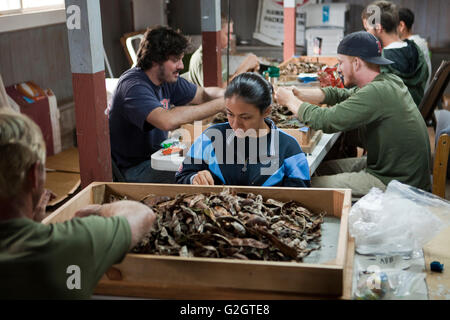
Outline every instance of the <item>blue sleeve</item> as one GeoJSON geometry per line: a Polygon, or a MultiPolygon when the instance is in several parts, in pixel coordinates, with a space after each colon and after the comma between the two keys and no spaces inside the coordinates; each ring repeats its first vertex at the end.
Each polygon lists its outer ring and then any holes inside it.
{"type": "Polygon", "coordinates": [[[172,103],[176,106],[181,106],[189,104],[194,98],[198,87],[194,84],[188,81],[183,78],[179,77],[177,82],[172,85],[170,99],[172,103]]]}
{"type": "Polygon", "coordinates": [[[282,185],[288,187],[311,187],[310,176],[310,171],[306,156],[295,138],[289,136],[287,147],[285,153],[285,157],[283,162],[284,174],[282,185]]]}
{"type": "Polygon", "coordinates": [[[306,157],[304,153],[299,153],[289,158],[284,160],[285,175],[283,180],[282,185],[288,187],[310,187],[311,185],[310,179],[309,166],[306,157]]]}
{"type": "Polygon", "coordinates": [[[135,85],[130,88],[127,92],[124,98],[123,104],[123,108],[124,116],[133,124],[143,131],[149,131],[152,127],[146,120],[149,113],[158,107],[162,107],[161,103],[154,93],[145,86],[143,85],[135,85]]]}

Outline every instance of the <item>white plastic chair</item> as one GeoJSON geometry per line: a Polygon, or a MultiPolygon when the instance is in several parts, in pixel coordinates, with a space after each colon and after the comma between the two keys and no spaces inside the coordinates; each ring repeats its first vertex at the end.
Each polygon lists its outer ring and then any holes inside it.
{"type": "Polygon", "coordinates": [[[137,48],[139,45],[144,36],[143,34],[138,34],[127,38],[126,41],[126,46],[129,55],[132,60],[133,64],[133,68],[136,64],[137,60],[137,56],[136,47],[132,41],[139,40],[137,48]]]}

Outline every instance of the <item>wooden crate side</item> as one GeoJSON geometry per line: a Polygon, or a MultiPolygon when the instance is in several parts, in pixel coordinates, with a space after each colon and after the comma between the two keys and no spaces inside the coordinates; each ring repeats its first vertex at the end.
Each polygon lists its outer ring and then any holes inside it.
{"type": "Polygon", "coordinates": [[[317,131],[316,130],[314,134],[307,145],[301,145],[302,151],[308,154],[311,154],[314,150],[314,149],[319,142],[322,137],[323,133],[322,129],[317,131]]]}
{"type": "Polygon", "coordinates": [[[183,143],[184,142],[188,142],[192,143],[200,136],[202,132],[206,130],[211,124],[202,125],[201,127],[201,131],[197,129],[196,131],[195,128],[194,124],[183,124],[180,129],[178,129],[181,134],[183,143]]]}
{"type": "Polygon", "coordinates": [[[105,295],[133,297],[141,297],[157,299],[172,299],[195,300],[293,300],[306,299],[310,300],[325,299],[336,299],[336,296],[326,295],[301,295],[297,293],[241,289],[221,288],[194,286],[185,286],[169,287],[162,285],[137,283],[125,281],[120,281],[120,287],[116,281],[109,280],[104,278],[99,283],[95,289],[95,294],[100,295],[105,295]]]}
{"type": "Polygon", "coordinates": [[[66,203],[52,213],[44,219],[42,221],[43,224],[55,223],[59,222],[63,222],[72,218],[76,212],[76,211],[85,206],[93,203],[92,194],[91,190],[93,185],[91,184],[86,187],[66,203]]]}
{"type": "Polygon", "coordinates": [[[138,201],[150,194],[172,196],[182,193],[221,192],[224,188],[228,188],[232,191],[239,192],[249,192],[261,194],[265,199],[270,198],[276,199],[282,201],[289,201],[294,200],[301,203],[310,210],[320,212],[325,211],[327,214],[339,217],[341,213],[339,205],[340,201],[335,199],[335,193],[340,191],[336,189],[296,188],[262,187],[222,186],[202,186],[163,184],[140,183],[142,184],[128,183],[100,183],[96,182],[88,186],[80,192],[74,197],[54,212],[43,221],[44,223],[64,221],[70,219],[77,210],[89,204],[101,202],[96,200],[92,189],[99,190],[100,194],[99,199],[103,193],[103,187],[105,195],[110,192],[125,196],[129,199],[138,201]]]}
{"type": "Polygon", "coordinates": [[[334,202],[334,194],[338,189],[297,188],[261,187],[225,186],[202,186],[184,185],[162,184],[140,184],[118,183],[107,183],[107,189],[115,193],[125,195],[129,199],[136,200],[140,200],[149,194],[172,196],[183,193],[221,192],[224,188],[228,188],[232,191],[239,192],[249,192],[261,194],[265,199],[270,198],[282,201],[289,201],[294,200],[299,202],[312,211],[320,212],[324,211],[331,215],[340,216],[341,212],[334,202]]]}
{"type": "Polygon", "coordinates": [[[281,130],[287,134],[290,135],[296,139],[301,146],[302,148],[305,144],[306,145],[309,143],[312,136],[315,131],[313,129],[309,128],[310,129],[306,132],[303,132],[298,129],[288,129],[280,128],[280,130],[281,130]]]}
{"type": "MultiPolygon", "coordinates": [[[[305,294],[325,294],[337,296],[342,295],[343,267],[331,265],[316,265],[296,263],[281,263],[271,262],[230,260],[199,258],[187,258],[129,254],[121,264],[113,266],[120,271],[123,281],[144,285],[155,285],[163,287],[182,287],[191,285],[208,287],[288,292],[305,294]]],[[[121,280],[116,283],[120,285],[121,280]]]]}
{"type": "Polygon", "coordinates": [[[332,67],[339,63],[337,57],[329,56],[302,56],[301,59],[302,61],[307,62],[317,62],[326,64],[328,66],[332,67]]]}
{"type": "Polygon", "coordinates": [[[282,68],[284,67],[290,63],[295,63],[301,60],[297,57],[293,57],[289,58],[290,59],[284,61],[277,67],[282,68]]]}
{"type": "Polygon", "coordinates": [[[339,63],[338,62],[337,57],[327,56],[303,56],[299,57],[293,57],[283,62],[279,65],[280,69],[284,67],[290,63],[305,62],[317,62],[327,64],[325,65],[332,67],[339,63]]]}
{"type": "Polygon", "coordinates": [[[349,235],[348,234],[347,252],[344,270],[343,279],[343,293],[341,298],[349,300],[352,299],[353,274],[354,256],[355,249],[355,245],[354,238],[353,238],[349,235]]]}
{"type": "Polygon", "coordinates": [[[341,214],[340,228],[337,249],[335,264],[344,267],[346,259],[347,252],[348,234],[348,217],[351,206],[351,190],[349,189],[341,192],[337,192],[334,194],[335,198],[334,202],[337,208],[340,208],[341,214]]]}

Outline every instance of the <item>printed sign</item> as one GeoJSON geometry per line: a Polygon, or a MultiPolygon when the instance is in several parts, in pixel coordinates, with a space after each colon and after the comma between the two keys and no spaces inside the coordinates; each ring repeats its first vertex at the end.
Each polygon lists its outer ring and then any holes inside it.
{"type": "MultiPolygon", "coordinates": [[[[253,35],[254,38],[271,45],[276,45],[281,46],[284,38],[284,14],[283,2],[274,0],[260,0],[259,2],[256,29],[253,35]]],[[[296,7],[296,45],[301,46],[305,46],[305,14],[301,8],[307,3],[316,3],[316,0],[297,0],[296,7]]]]}

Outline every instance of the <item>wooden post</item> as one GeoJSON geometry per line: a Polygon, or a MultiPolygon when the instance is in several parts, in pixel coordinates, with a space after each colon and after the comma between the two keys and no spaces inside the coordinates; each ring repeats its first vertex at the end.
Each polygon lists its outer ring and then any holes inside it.
{"type": "Polygon", "coordinates": [[[296,41],[296,0],[284,0],[284,33],[283,56],[283,60],[286,61],[290,58],[295,55],[296,41]]]}
{"type": "Polygon", "coordinates": [[[81,184],[83,188],[94,181],[112,181],[111,156],[108,119],[104,112],[107,104],[105,81],[104,61],[100,6],[99,0],[66,0],[67,23],[73,86],[80,167],[81,179],[81,184]]]}
{"type": "Polygon", "coordinates": [[[203,62],[204,87],[213,86],[222,86],[221,43],[220,35],[221,25],[220,0],[201,0],[201,14],[202,20],[201,24],[202,32],[203,62]]]}

